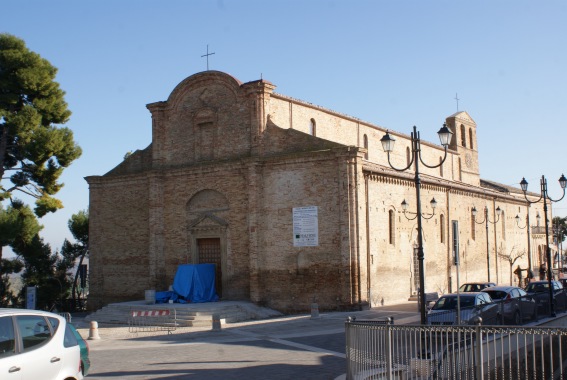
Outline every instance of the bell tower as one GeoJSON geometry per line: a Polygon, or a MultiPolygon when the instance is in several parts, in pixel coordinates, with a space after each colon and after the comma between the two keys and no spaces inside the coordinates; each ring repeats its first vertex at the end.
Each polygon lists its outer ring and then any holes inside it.
{"type": "Polygon", "coordinates": [[[448,127],[453,133],[453,138],[449,146],[450,149],[458,153],[455,159],[455,166],[456,170],[455,175],[456,180],[478,186],[480,185],[480,179],[478,159],[477,133],[476,124],[466,111],[460,111],[446,118],[446,123],[448,127]]]}

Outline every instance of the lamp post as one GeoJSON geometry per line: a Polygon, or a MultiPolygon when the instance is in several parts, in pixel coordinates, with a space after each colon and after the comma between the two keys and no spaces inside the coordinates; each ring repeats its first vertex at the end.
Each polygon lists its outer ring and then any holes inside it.
{"type": "Polygon", "coordinates": [[[453,133],[444,125],[438,132],[441,144],[444,148],[444,156],[439,164],[431,166],[425,163],[421,156],[420,136],[415,125],[411,134],[411,159],[407,166],[403,168],[397,168],[393,166],[390,160],[390,152],[392,152],[394,147],[395,139],[390,136],[388,132],[380,139],[384,150],[388,156],[388,163],[391,168],[397,171],[402,172],[407,170],[414,164],[414,179],[416,191],[417,212],[416,212],[418,235],[418,260],[420,293],[419,291],[420,305],[421,325],[426,324],[426,302],[424,280],[424,257],[422,227],[422,218],[420,194],[421,183],[419,169],[419,162],[429,168],[436,168],[442,165],[447,157],[447,150],[453,133]]]}
{"type": "Polygon", "coordinates": [[[565,189],[567,185],[567,178],[563,175],[558,180],[563,191],[561,198],[554,200],[549,197],[547,189],[547,179],[542,175],[540,182],[540,187],[541,193],[539,199],[535,201],[530,201],[527,197],[528,182],[523,178],[520,184],[522,190],[525,198],[528,203],[531,204],[537,203],[543,199],[544,205],[543,209],[544,211],[545,231],[546,239],[546,255],[548,264],[547,266],[548,274],[547,272],[549,292],[550,312],[551,317],[556,317],[554,309],[553,300],[552,272],[551,250],[549,246],[549,229],[547,211],[547,203],[548,199],[552,203],[561,201],[565,195],[565,189]]]}
{"type": "MultiPolygon", "coordinates": [[[[495,221],[490,221],[488,214],[488,208],[489,207],[485,206],[484,211],[484,221],[476,221],[476,216],[477,210],[473,205],[472,211],[473,219],[475,223],[480,224],[485,223],[486,235],[486,241],[487,263],[487,281],[490,282],[490,263],[489,246],[489,242],[488,227],[489,223],[495,225],[499,220],[502,211],[501,211],[500,207],[496,207],[496,212],[497,216],[495,221]]],[[[496,240],[495,242],[495,253],[496,251],[496,240]]]]}
{"type": "MultiPolygon", "coordinates": [[[[517,225],[520,229],[522,229],[526,228],[527,230],[527,237],[528,257],[528,276],[531,270],[532,272],[532,265],[531,244],[530,238],[529,217],[529,213],[527,213],[526,218],[526,224],[524,227],[520,226],[519,222],[520,220],[520,216],[518,215],[515,217],[517,225]]],[[[537,214],[537,218],[539,219],[539,214],[537,214]]]]}

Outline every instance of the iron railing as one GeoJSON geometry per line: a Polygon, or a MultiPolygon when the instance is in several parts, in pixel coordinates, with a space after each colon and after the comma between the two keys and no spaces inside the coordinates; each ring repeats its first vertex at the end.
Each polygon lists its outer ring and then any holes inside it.
{"type": "Polygon", "coordinates": [[[394,325],[392,321],[357,321],[350,317],[346,322],[346,341],[347,379],[470,379],[474,380],[495,379],[567,379],[567,330],[562,328],[510,326],[482,326],[480,323],[474,326],[424,326],[394,325]]]}

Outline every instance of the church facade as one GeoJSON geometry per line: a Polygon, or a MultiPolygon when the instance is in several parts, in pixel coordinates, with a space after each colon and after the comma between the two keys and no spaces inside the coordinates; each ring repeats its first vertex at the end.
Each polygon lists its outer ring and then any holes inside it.
{"type": "MultiPolygon", "coordinates": [[[[413,166],[402,173],[391,169],[380,142],[387,129],[274,92],[276,86],[265,80],[242,83],[224,72],[208,71],[187,77],[172,92],[167,100],[146,105],[152,116],[152,142],[147,148],[135,152],[104,175],[87,177],[90,194],[90,273],[89,307],[92,311],[109,303],[143,299],[145,290],[168,290],[179,264],[216,263],[216,288],[221,300],[247,300],[285,312],[306,312],[315,301],[321,310],[346,310],[394,303],[415,297],[419,283],[416,252],[417,234],[415,215],[416,193],[413,166]],[[409,204],[407,213],[401,208],[403,199],[409,204]]],[[[538,213],[543,216],[543,204],[528,205],[521,190],[480,179],[476,124],[467,112],[462,111],[447,117],[445,122],[453,134],[445,163],[439,168],[431,169],[421,165],[425,291],[447,293],[457,289],[457,269],[461,282],[486,280],[489,271],[492,281],[507,284],[516,280],[511,273],[516,266],[538,268],[544,259],[544,231],[533,226],[538,213]],[[432,197],[438,202],[434,213],[429,203],[432,197]],[[454,251],[459,255],[459,267],[455,266],[454,251]]],[[[395,167],[406,167],[411,161],[411,143],[409,135],[389,130],[397,145],[390,158],[395,167]]],[[[426,164],[437,165],[445,154],[442,145],[421,141],[421,154],[426,164]]],[[[537,200],[538,194],[527,194],[537,200]]]]}

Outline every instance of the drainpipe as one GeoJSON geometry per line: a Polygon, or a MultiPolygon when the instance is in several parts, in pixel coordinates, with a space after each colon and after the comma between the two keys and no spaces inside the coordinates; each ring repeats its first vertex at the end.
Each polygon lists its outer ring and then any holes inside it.
{"type": "Polygon", "coordinates": [[[451,229],[450,204],[450,200],[451,200],[450,196],[451,188],[448,188],[446,192],[446,215],[445,226],[442,228],[445,228],[445,240],[448,263],[449,264],[447,269],[448,277],[448,283],[450,288],[450,292],[452,292],[451,270],[452,266],[452,258],[451,249],[452,245],[451,234],[451,229]]]}
{"type": "Polygon", "coordinates": [[[371,299],[372,301],[371,292],[371,271],[370,236],[370,220],[369,191],[369,175],[365,175],[365,192],[366,226],[366,236],[367,270],[367,297],[370,309],[372,308],[371,299]]]}
{"type": "MultiPolygon", "coordinates": [[[[496,282],[498,285],[499,281],[499,260],[497,242],[497,223],[496,221],[493,225],[494,235],[494,244],[495,256],[496,282]]],[[[496,198],[493,198],[493,204],[492,209],[493,217],[492,215],[493,220],[497,221],[495,213],[496,207],[496,198]]],[[[501,224],[502,229],[506,228],[505,227],[505,223],[502,219],[501,224]]],[[[504,213],[504,217],[506,217],[506,213],[504,213]]],[[[505,235],[505,231],[503,231],[503,235],[505,235]]],[[[502,237],[501,235],[501,240],[503,240],[502,237]]],[[[487,217],[487,221],[488,223],[488,219],[487,217]]]]}
{"type": "Polygon", "coordinates": [[[356,231],[355,235],[356,239],[356,245],[357,267],[357,280],[358,284],[357,295],[357,300],[360,310],[362,309],[361,304],[362,300],[361,299],[361,284],[362,286],[361,277],[361,269],[360,252],[359,231],[359,213],[358,180],[358,172],[357,168],[358,164],[357,156],[356,155],[357,151],[355,151],[355,157],[351,158],[352,162],[350,166],[352,167],[353,174],[354,178],[354,195],[355,217],[355,225],[356,231]]]}

